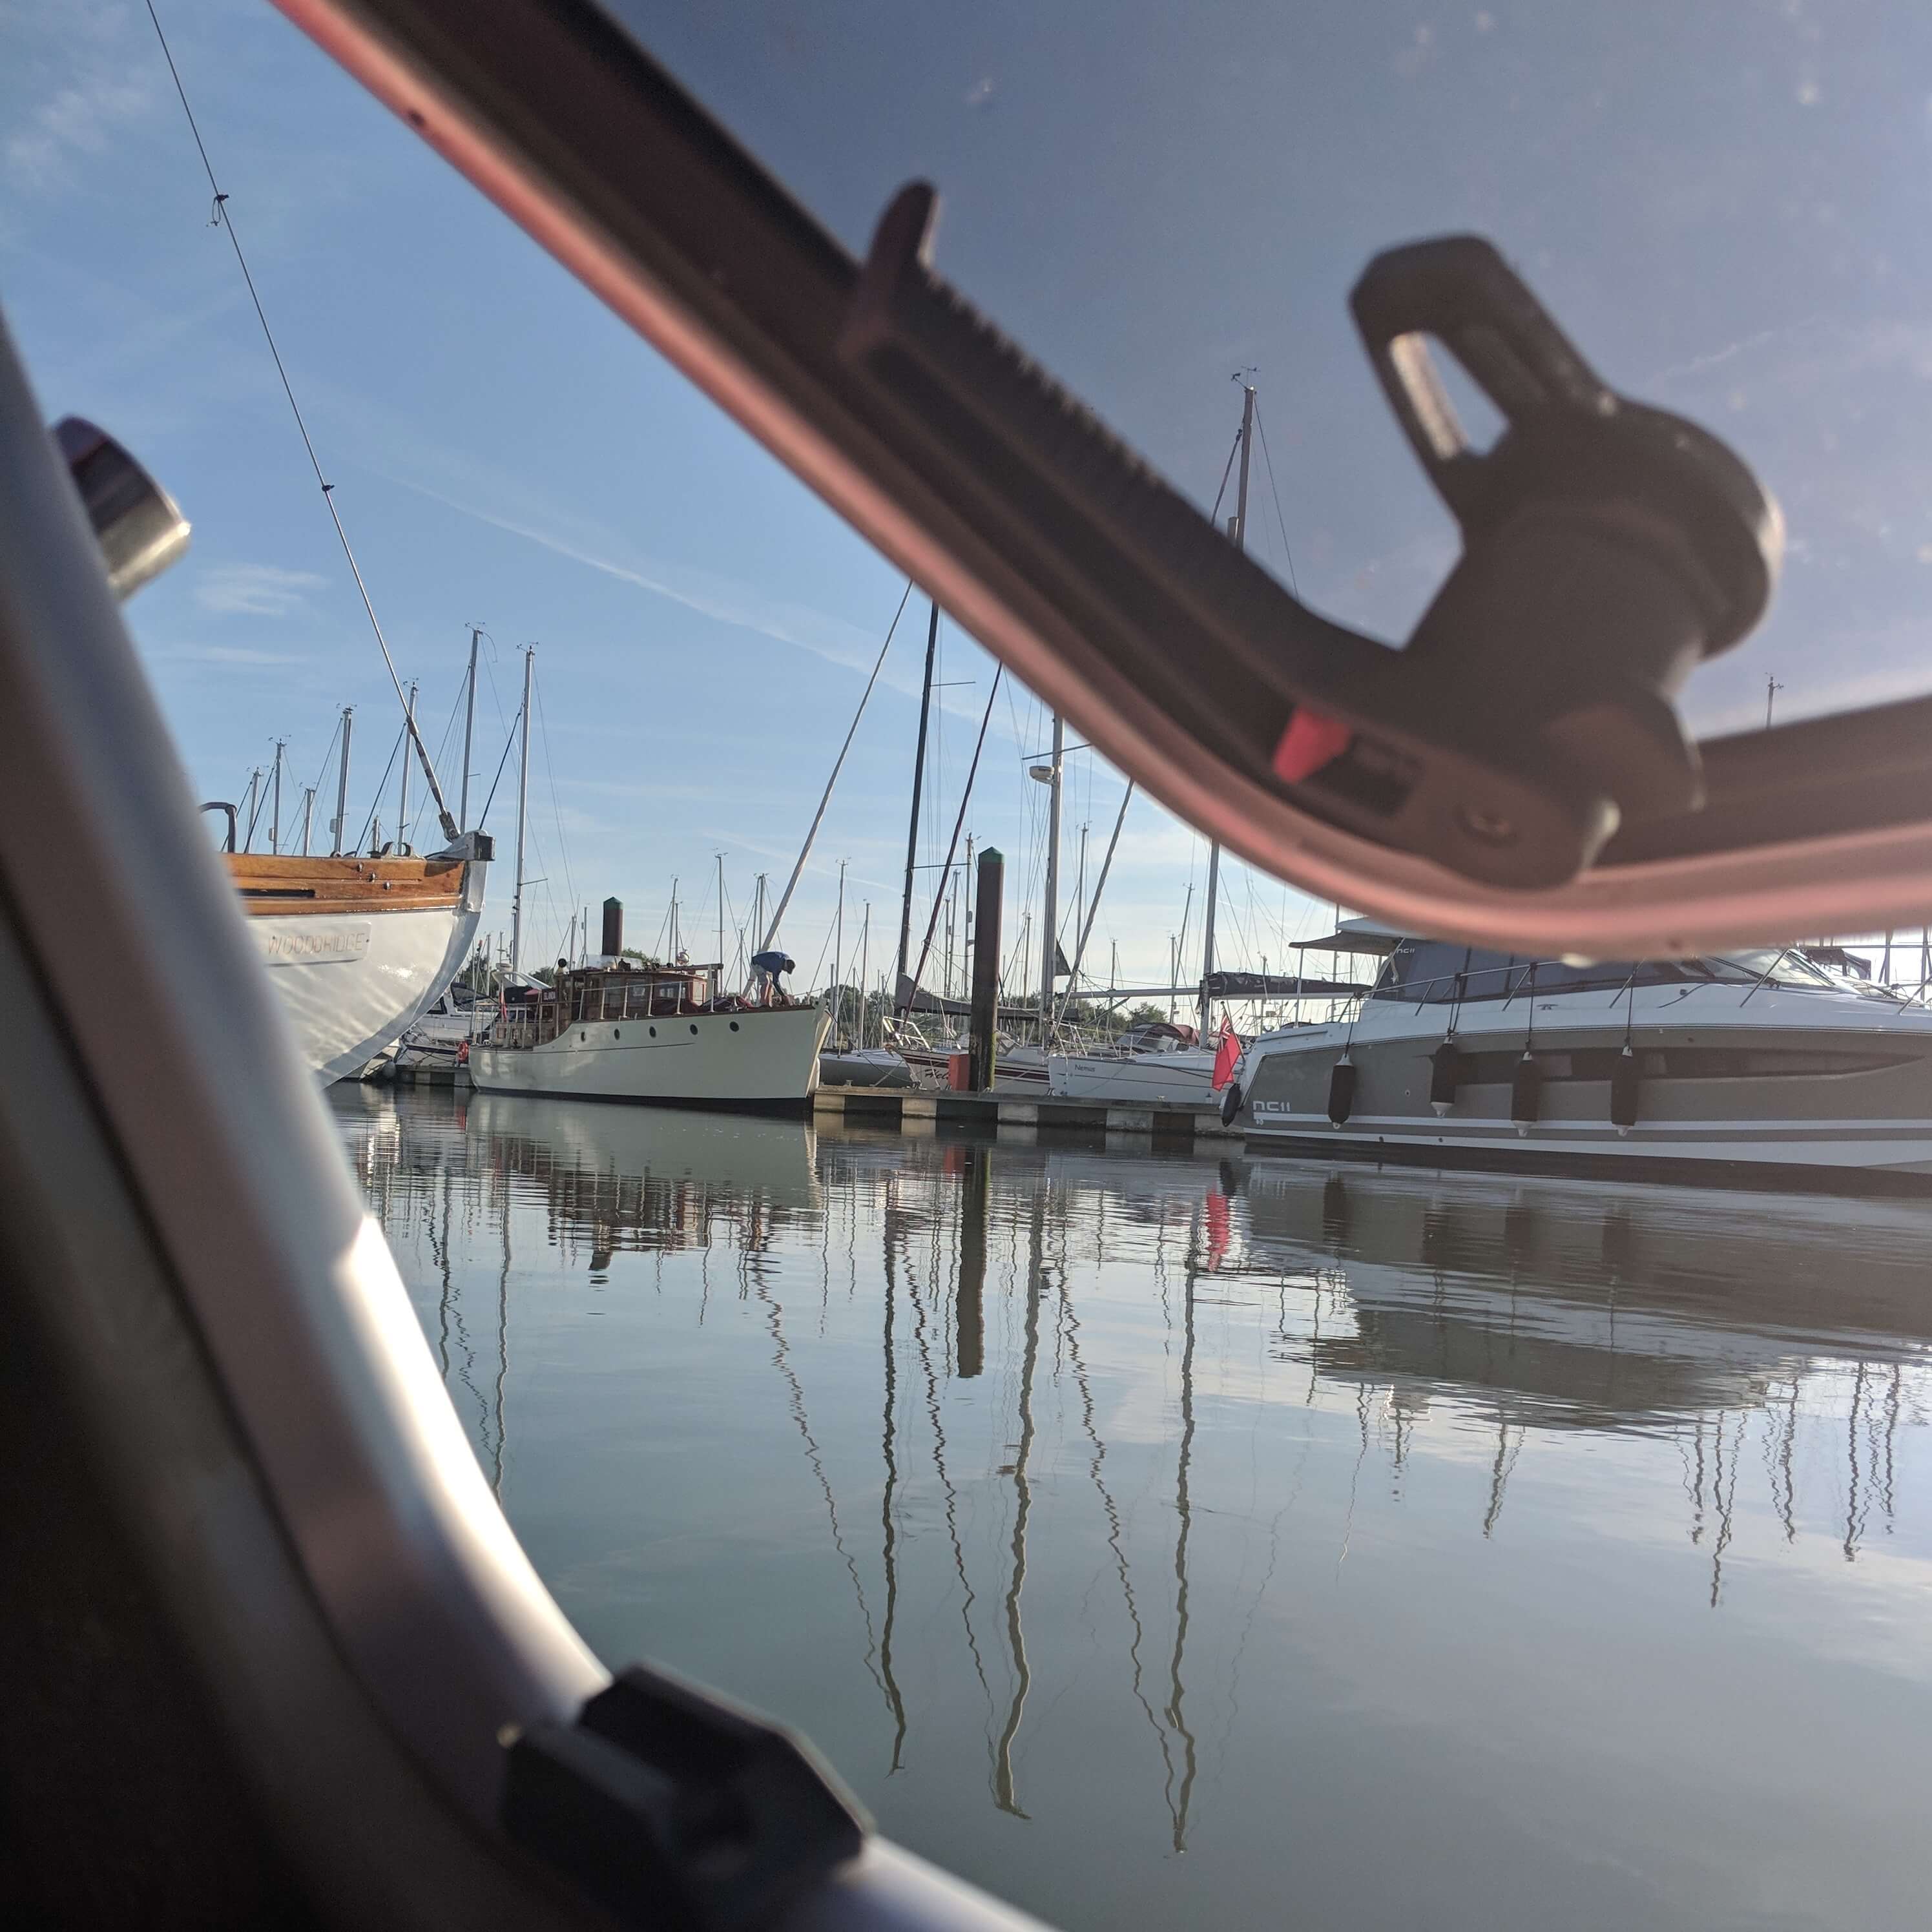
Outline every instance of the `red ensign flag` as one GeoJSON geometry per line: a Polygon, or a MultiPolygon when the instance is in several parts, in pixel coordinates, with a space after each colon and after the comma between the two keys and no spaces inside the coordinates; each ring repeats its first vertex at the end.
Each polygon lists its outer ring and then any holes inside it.
{"type": "Polygon", "coordinates": [[[1225,1020],[1214,1064],[1211,1084],[1213,1090],[1220,1091],[1232,1079],[1243,1050],[1242,1042],[1225,1020]]]}

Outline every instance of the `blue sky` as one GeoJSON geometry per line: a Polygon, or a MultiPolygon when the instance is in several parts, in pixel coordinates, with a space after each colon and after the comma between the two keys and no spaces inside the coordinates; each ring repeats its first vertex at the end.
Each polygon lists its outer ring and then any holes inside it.
{"type": "MultiPolygon", "coordinates": [[[[1205,506],[1219,479],[1238,407],[1231,371],[1257,368],[1272,468],[1257,465],[1251,547],[1322,610],[1399,640],[1454,557],[1454,533],[1390,425],[1346,317],[1346,289],[1376,248],[1472,227],[1497,239],[1612,382],[1730,437],[1784,502],[1792,554],[1778,606],[1758,638],[1694,681],[1687,708],[1706,729],[1761,718],[1766,676],[1780,680],[1781,716],[1928,687],[1922,611],[1932,576],[1931,13],[1905,4],[1678,5],[1162,8],[860,5],[636,9],[654,46],[850,247],[910,175],[942,186],[941,267],[1205,506]]],[[[520,646],[539,642],[532,952],[542,957],[572,905],[618,893],[646,945],[680,877],[689,932],[712,928],[715,854],[741,911],[758,872],[786,872],[904,581],[259,0],[170,0],[162,16],[379,611],[437,745],[453,705],[472,620],[494,641],[476,755],[486,790],[514,702],[520,646]]],[[[364,821],[398,716],[140,3],[0,4],[0,296],[49,414],[92,414],[153,464],[196,523],[191,559],[129,607],[131,622],[200,796],[232,797],[282,735],[299,783],[316,778],[340,705],[358,707],[352,821],[364,821]]],[[[860,736],[785,938],[809,968],[828,928],[838,861],[873,909],[874,961],[896,918],[923,614],[914,603],[860,736]]],[[[1130,979],[1160,979],[1202,843],[1154,806],[1136,802],[1096,934],[1130,979]]],[[[1046,740],[1039,706],[1016,687],[998,704],[970,827],[1010,854],[1009,931],[1036,872],[1041,790],[1021,770],[1046,740]]],[[[949,626],[932,836],[944,842],[992,666],[949,626]]],[[[1326,913],[1235,868],[1222,961],[1256,964],[1326,913]]],[[[1083,754],[1068,782],[1069,884],[1083,822],[1098,860],[1121,787],[1083,754]]],[[[508,866],[499,867],[486,925],[507,922],[508,866]]],[[[512,830],[506,789],[489,823],[512,830]]]]}

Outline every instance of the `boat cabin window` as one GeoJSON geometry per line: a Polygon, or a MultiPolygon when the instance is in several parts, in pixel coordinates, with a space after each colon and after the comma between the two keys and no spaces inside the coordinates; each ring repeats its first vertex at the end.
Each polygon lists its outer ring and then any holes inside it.
{"type": "Polygon", "coordinates": [[[1538,996],[1599,991],[1613,996],[1632,986],[1723,984],[1748,986],[1760,980],[1784,989],[1838,990],[1840,982],[1794,952],[1768,948],[1676,961],[1572,962],[1508,956],[1448,942],[1404,939],[1389,957],[1370,998],[1418,1004],[1471,1004],[1520,997],[1532,989],[1538,996]]]}
{"type": "Polygon", "coordinates": [[[1518,975],[1510,972],[1511,957],[1451,943],[1404,939],[1390,955],[1370,995],[1372,998],[1423,1004],[1448,1004],[1456,1000],[1503,998],[1514,987],[1518,975]]]}

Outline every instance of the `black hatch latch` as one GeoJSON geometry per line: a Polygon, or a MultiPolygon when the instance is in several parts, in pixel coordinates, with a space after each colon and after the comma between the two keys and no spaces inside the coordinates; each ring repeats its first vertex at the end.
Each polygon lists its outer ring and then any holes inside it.
{"type": "Polygon", "coordinates": [[[1357,327],[1400,428],[1462,533],[1462,554],[1402,650],[1323,617],[1268,574],[932,272],[935,193],[918,182],[901,191],[881,220],[842,328],[839,350],[1024,596],[1017,601],[1048,656],[1190,740],[1203,775],[1219,766],[1345,830],[1495,887],[1548,890],[1575,878],[1621,826],[1695,814],[1706,796],[1702,764],[1675,700],[1695,667],[1742,640],[1767,608],[1784,553],[1782,516],[1748,466],[1708,431],[1610,390],[1492,244],[1476,236],[1442,236],[1387,251],[1371,261],[1352,296],[1357,327]],[[1458,422],[1437,350],[1488,398],[1504,425],[1492,447],[1479,450],[1458,422]]]}
{"type": "Polygon", "coordinates": [[[540,1723],[520,1733],[510,1746],[502,1820],[512,1838],[565,1873],[624,1923],[730,1932],[762,1924],[804,1887],[858,1855],[868,1826],[862,1810],[808,1745],[788,1730],[657,1670],[634,1666],[584,1706],[575,1724],[540,1723]]]}

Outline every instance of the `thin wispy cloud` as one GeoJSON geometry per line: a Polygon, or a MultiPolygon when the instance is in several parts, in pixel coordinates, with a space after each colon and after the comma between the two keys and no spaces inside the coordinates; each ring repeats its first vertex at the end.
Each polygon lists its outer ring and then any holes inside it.
{"type": "MultiPolygon", "coordinates": [[[[626,561],[610,553],[617,547],[608,532],[585,528],[574,518],[548,511],[513,512],[455,494],[409,475],[365,464],[374,473],[457,513],[538,545],[555,554],[712,620],[795,648],[862,676],[870,674],[883,639],[843,619],[804,606],[760,596],[746,586],[658,560],[626,561]]],[[[935,692],[934,704],[954,716],[976,719],[982,702],[968,692],[935,692]]],[[[888,664],[880,675],[880,685],[904,694],[916,694],[920,681],[914,670],[888,664]]],[[[909,635],[914,606],[910,604],[899,626],[901,636],[909,635]]],[[[443,466],[452,470],[475,466],[451,459],[443,466]]],[[[992,736],[1001,736],[996,718],[992,736]]]]}
{"type": "Polygon", "coordinates": [[[214,646],[196,646],[160,650],[153,654],[157,657],[172,662],[236,667],[282,667],[308,662],[305,656],[251,648],[214,646]]]}
{"type": "Polygon", "coordinates": [[[706,616],[800,649],[845,668],[868,670],[878,646],[838,620],[748,596],[728,586],[673,580],[669,576],[599,554],[583,542],[474,502],[464,501],[415,479],[392,475],[386,478],[470,518],[541,546],[558,555],[706,616]],[[850,642],[838,634],[851,632],[850,642]]]}
{"type": "Polygon", "coordinates": [[[0,38],[10,48],[10,83],[0,96],[0,172],[14,191],[39,195],[77,186],[85,164],[111,149],[116,129],[146,113],[154,103],[154,76],[135,54],[129,10],[118,6],[71,4],[57,9],[0,6],[0,38]]]}
{"type": "Polygon", "coordinates": [[[205,572],[196,588],[196,600],[202,608],[218,614],[280,619],[306,609],[309,593],[322,587],[327,580],[317,573],[264,563],[218,565],[205,572]]]}
{"type": "Polygon", "coordinates": [[[98,154],[109,146],[108,129],[145,111],[151,98],[148,90],[138,82],[98,74],[62,89],[30,111],[23,124],[16,125],[7,136],[4,151],[8,176],[15,186],[36,190],[68,184],[69,163],[76,154],[98,154]]]}

